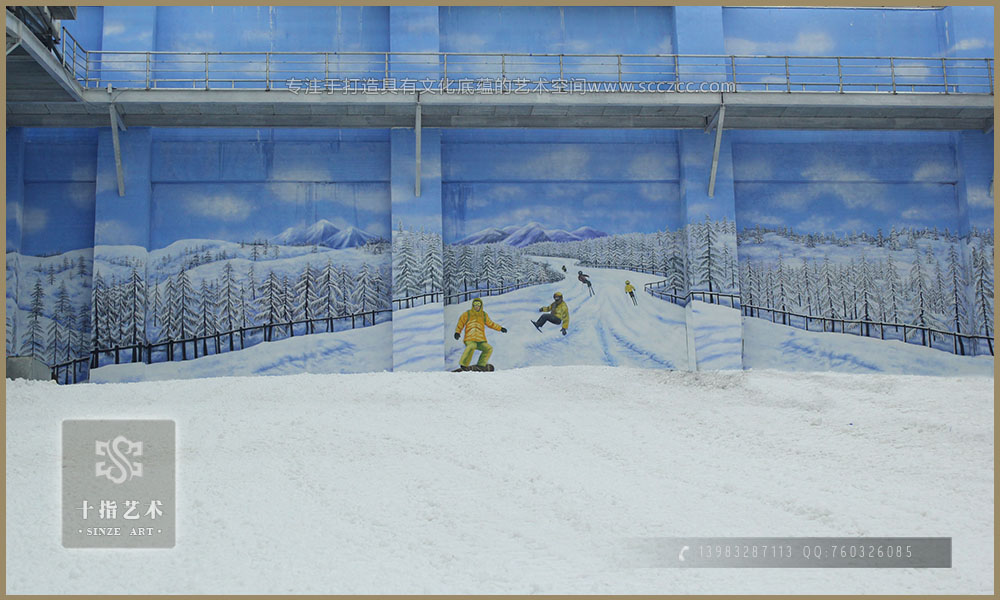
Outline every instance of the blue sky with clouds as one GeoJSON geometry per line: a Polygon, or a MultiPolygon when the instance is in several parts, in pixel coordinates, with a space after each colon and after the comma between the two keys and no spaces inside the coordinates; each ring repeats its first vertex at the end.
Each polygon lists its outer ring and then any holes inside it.
{"type": "MultiPolygon", "coordinates": [[[[733,145],[737,220],[741,228],[754,226],[789,227],[801,232],[887,231],[892,227],[936,227],[960,230],[961,220],[955,143],[958,138],[949,133],[829,132],[825,133],[777,132],[758,134],[738,132],[733,145]]],[[[992,227],[993,212],[985,169],[977,168],[967,172],[969,219],[977,228],[992,227]]],[[[993,136],[977,134],[980,138],[967,141],[971,157],[965,161],[968,166],[984,167],[976,157],[985,158],[985,139],[993,136]]]]}

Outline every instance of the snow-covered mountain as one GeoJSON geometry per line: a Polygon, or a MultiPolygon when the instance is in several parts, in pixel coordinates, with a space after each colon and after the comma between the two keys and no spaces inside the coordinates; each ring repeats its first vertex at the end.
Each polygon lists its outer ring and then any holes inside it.
{"type": "Polygon", "coordinates": [[[581,227],[569,232],[563,229],[547,229],[538,222],[531,222],[523,226],[509,226],[501,228],[489,228],[472,234],[458,241],[455,245],[471,245],[502,242],[515,247],[524,247],[533,243],[546,242],[567,242],[604,237],[608,234],[586,226],[581,227]]]}
{"type": "Polygon", "coordinates": [[[290,227],[269,241],[277,244],[291,246],[317,245],[335,249],[340,249],[361,246],[373,239],[377,239],[377,236],[351,226],[341,230],[328,220],[322,219],[309,226],[290,227]]]}

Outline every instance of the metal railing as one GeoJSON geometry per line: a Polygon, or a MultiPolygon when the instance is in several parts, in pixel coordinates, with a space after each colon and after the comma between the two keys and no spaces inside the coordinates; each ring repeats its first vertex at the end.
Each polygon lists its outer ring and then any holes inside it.
{"type": "MultiPolygon", "coordinates": [[[[968,93],[993,94],[993,62],[991,58],[625,54],[351,52],[85,51],[65,28],[59,55],[64,66],[85,88],[166,89],[202,89],[285,90],[296,80],[305,92],[344,89],[383,94],[386,90],[460,92],[465,82],[506,82],[500,92],[517,85],[527,91],[539,90],[541,81],[565,83],[559,91],[668,92],[693,83],[730,84],[714,89],[696,91],[762,92],[801,92],[968,93]]],[[[490,85],[491,94],[499,89],[490,85]]]]}
{"type": "Polygon", "coordinates": [[[774,323],[811,331],[851,334],[885,340],[895,340],[951,352],[957,355],[982,355],[988,353],[993,356],[993,338],[990,336],[944,330],[922,325],[886,322],[872,320],[817,316],[773,308],[744,304],[742,310],[744,316],[767,319],[774,323]]]}

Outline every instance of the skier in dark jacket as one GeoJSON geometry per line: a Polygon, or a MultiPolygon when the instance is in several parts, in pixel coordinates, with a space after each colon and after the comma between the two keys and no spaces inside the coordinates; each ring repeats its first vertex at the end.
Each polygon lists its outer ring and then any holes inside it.
{"type": "Polygon", "coordinates": [[[587,285],[590,296],[594,295],[593,287],[588,275],[584,274],[582,271],[578,271],[578,280],[587,285]]]}

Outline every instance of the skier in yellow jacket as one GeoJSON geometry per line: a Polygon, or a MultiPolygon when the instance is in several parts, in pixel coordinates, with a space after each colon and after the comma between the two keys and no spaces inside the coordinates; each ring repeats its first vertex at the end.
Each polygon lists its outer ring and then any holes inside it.
{"type": "Polygon", "coordinates": [[[483,309],[483,302],[479,297],[472,300],[472,308],[461,315],[458,321],[454,335],[456,341],[460,338],[464,329],[464,338],[465,348],[460,359],[460,367],[462,371],[475,370],[486,370],[489,365],[489,361],[493,348],[487,342],[485,334],[485,327],[507,333],[507,329],[493,322],[483,309]],[[477,350],[481,351],[476,367],[469,367],[473,354],[477,350]]]}
{"type": "Polygon", "coordinates": [[[532,322],[535,327],[540,331],[542,326],[548,322],[561,324],[561,331],[563,336],[567,335],[567,330],[569,322],[569,312],[568,307],[563,300],[563,296],[559,291],[553,294],[553,303],[548,306],[542,307],[538,311],[545,313],[537,320],[532,322]]]}
{"type": "Polygon", "coordinates": [[[633,304],[637,306],[637,300],[634,293],[636,288],[632,285],[631,285],[629,280],[625,280],[625,291],[631,298],[633,304]]]}

